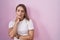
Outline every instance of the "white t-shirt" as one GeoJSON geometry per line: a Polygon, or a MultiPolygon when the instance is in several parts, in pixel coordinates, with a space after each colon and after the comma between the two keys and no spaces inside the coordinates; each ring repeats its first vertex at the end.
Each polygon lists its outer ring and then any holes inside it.
{"type": "MultiPolygon", "coordinates": [[[[31,29],[35,30],[34,29],[33,23],[31,19],[28,21],[27,19],[23,19],[23,20],[19,22],[17,31],[18,33],[19,34],[25,36],[23,35],[28,35],[28,30],[33,30],[31,29]]],[[[9,24],[9,28],[13,27],[13,26],[15,22],[14,20],[12,21],[10,21],[9,24]]],[[[19,39],[18,39],[15,37],[14,36],[14,40],[21,40],[19,39]]]]}

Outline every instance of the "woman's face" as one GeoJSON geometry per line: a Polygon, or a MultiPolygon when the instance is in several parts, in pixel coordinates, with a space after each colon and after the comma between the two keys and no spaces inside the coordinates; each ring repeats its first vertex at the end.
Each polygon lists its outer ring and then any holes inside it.
{"type": "Polygon", "coordinates": [[[22,6],[19,6],[16,11],[16,17],[21,19],[24,18],[25,12],[22,6]]]}

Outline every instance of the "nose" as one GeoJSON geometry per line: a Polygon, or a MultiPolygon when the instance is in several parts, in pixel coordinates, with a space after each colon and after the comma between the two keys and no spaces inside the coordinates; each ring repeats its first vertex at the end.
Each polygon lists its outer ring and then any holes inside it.
{"type": "Polygon", "coordinates": [[[19,15],[21,15],[22,14],[20,10],[19,15]]]}
{"type": "Polygon", "coordinates": [[[23,14],[20,12],[19,15],[20,16],[23,14]]]}

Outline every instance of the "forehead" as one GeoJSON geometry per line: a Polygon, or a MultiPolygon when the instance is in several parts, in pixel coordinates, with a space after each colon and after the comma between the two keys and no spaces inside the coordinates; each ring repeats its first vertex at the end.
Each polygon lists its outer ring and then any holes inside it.
{"type": "Polygon", "coordinates": [[[20,6],[16,9],[19,10],[23,10],[25,9],[21,6],[20,6]]]}

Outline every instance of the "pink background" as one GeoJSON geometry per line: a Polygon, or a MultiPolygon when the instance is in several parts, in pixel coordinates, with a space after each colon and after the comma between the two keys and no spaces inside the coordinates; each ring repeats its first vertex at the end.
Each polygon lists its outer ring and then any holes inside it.
{"type": "Polygon", "coordinates": [[[35,29],[34,40],[59,40],[60,38],[60,16],[59,11],[60,13],[59,8],[60,4],[59,6],[59,0],[0,0],[0,40],[10,40],[10,38],[8,36],[8,25],[9,21],[13,19],[14,17],[15,19],[15,8],[18,4],[22,3],[26,5],[27,7],[28,14],[29,16],[33,21],[35,29]]]}

